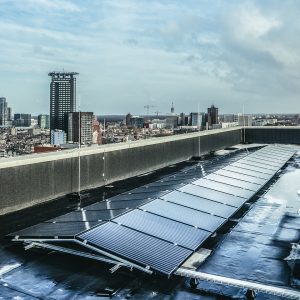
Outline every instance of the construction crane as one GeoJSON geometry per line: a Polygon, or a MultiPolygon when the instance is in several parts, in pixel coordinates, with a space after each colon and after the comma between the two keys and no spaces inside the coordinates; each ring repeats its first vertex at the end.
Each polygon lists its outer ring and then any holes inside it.
{"type": "Polygon", "coordinates": [[[158,111],[155,111],[156,116],[158,117],[158,114],[162,112],[158,111]]]}
{"type": "Polygon", "coordinates": [[[154,108],[156,106],[152,105],[146,104],[148,105],[146,105],[143,107],[147,109],[147,117],[149,114],[149,110],[150,108],[154,108]]]}

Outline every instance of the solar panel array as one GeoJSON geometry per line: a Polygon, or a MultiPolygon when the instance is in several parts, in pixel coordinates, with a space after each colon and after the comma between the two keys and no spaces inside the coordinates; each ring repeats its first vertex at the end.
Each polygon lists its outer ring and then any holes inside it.
{"type": "MultiPolygon", "coordinates": [[[[98,224],[100,224],[139,206],[155,199],[167,193],[171,190],[178,188],[203,176],[207,173],[213,172],[245,156],[245,151],[238,151],[228,155],[214,158],[211,160],[202,162],[201,165],[195,165],[189,166],[180,171],[172,175],[167,175],[156,181],[151,183],[120,194],[84,207],[84,208],[67,213],[58,217],[53,218],[44,222],[13,233],[8,236],[12,237],[17,236],[24,238],[56,238],[73,239],[75,235],[98,224]]],[[[31,218],[37,218],[33,214],[31,218]]]]}
{"type": "Polygon", "coordinates": [[[140,206],[133,210],[111,220],[107,223],[97,226],[78,235],[79,239],[103,250],[149,268],[169,276],[210,236],[232,216],[240,207],[257,193],[276,173],[295,152],[282,147],[268,146],[234,162],[224,168],[186,185],[180,186],[175,190],[160,196],[156,199],[140,206]]]}
{"type": "Polygon", "coordinates": [[[240,155],[240,159],[233,158],[206,166],[201,165],[184,171],[103,201],[92,204],[79,211],[72,212],[16,233],[21,237],[38,237],[51,235],[51,225],[52,227],[52,234],[58,232],[58,236],[69,236],[107,253],[128,261],[169,276],[198,248],[213,234],[242,206],[260,190],[293,155],[294,151],[284,147],[274,146],[268,146],[247,155],[240,155]],[[73,229],[70,224],[77,224],[73,229]],[[64,228],[64,223],[69,225],[64,228]]]}

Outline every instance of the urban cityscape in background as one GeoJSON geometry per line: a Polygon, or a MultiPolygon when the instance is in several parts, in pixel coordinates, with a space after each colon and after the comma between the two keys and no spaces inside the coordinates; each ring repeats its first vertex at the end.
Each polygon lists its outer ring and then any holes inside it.
{"type": "MultiPolygon", "coordinates": [[[[204,111],[176,112],[176,100],[170,100],[170,112],[160,112],[159,107],[145,103],[144,107],[145,115],[134,115],[135,107],[131,108],[132,112],[124,112],[124,115],[96,115],[92,111],[79,111],[79,100],[76,96],[76,80],[80,80],[78,72],[51,72],[47,75],[51,76],[49,104],[49,112],[42,112],[37,116],[22,112],[14,112],[13,106],[4,95],[0,97],[0,157],[8,157],[27,154],[63,150],[80,146],[87,146],[126,142],[155,137],[166,136],[204,130],[208,130],[241,126],[300,126],[300,114],[245,114],[239,111],[228,114],[222,114],[222,107],[213,104],[204,111]]],[[[200,101],[199,106],[202,109],[200,101]]]]}

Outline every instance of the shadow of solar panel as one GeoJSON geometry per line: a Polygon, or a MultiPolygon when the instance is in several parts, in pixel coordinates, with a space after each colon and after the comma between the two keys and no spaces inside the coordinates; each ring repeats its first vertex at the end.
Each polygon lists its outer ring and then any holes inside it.
{"type": "Polygon", "coordinates": [[[161,197],[161,199],[181,205],[205,212],[211,214],[224,218],[229,218],[238,208],[230,206],[224,204],[196,196],[177,191],[172,192],[167,194],[161,197]]]}
{"type": "Polygon", "coordinates": [[[231,171],[237,174],[239,174],[239,173],[255,177],[263,179],[268,180],[273,176],[268,174],[267,174],[243,168],[236,166],[230,165],[221,170],[226,170],[231,171]]]}
{"type": "Polygon", "coordinates": [[[52,239],[56,237],[61,238],[73,238],[77,234],[81,232],[89,229],[94,226],[104,222],[70,222],[66,223],[64,222],[62,223],[41,223],[24,229],[11,234],[8,236],[19,236],[19,238],[33,238],[31,239],[41,238],[45,239],[46,238],[52,239]]]}
{"type": "Polygon", "coordinates": [[[231,186],[234,186],[245,189],[250,190],[253,192],[257,192],[260,189],[261,185],[244,181],[241,180],[228,177],[219,175],[215,173],[211,174],[210,174],[204,178],[218,182],[227,184],[231,186]]]}
{"type": "Polygon", "coordinates": [[[231,178],[236,179],[250,183],[254,184],[258,186],[264,185],[267,181],[267,180],[252,176],[234,172],[223,169],[214,173],[214,174],[224,176],[231,178]]]}
{"type": "Polygon", "coordinates": [[[248,164],[241,162],[242,163],[237,162],[235,163],[234,163],[230,166],[242,168],[253,171],[269,175],[270,176],[274,175],[275,173],[276,172],[265,168],[252,166],[248,164]]]}
{"type": "Polygon", "coordinates": [[[125,226],[136,230],[153,236],[179,245],[187,248],[191,250],[195,250],[197,248],[208,238],[211,233],[206,231],[165,218],[157,215],[142,211],[138,209],[136,209],[113,220],[113,221],[121,224],[125,226]]]}
{"type": "Polygon", "coordinates": [[[197,196],[225,204],[238,208],[243,205],[246,201],[246,199],[244,198],[239,197],[227,194],[228,193],[222,193],[222,192],[210,189],[196,185],[192,184],[189,184],[184,187],[180,188],[179,191],[180,191],[197,196]]]}
{"type": "Polygon", "coordinates": [[[79,239],[85,240],[90,244],[107,252],[123,257],[132,262],[142,265],[148,266],[155,270],[164,274],[169,275],[188,257],[192,254],[192,251],[148,235],[120,225],[110,222],[96,227],[78,236],[79,239]]]}
{"type": "Polygon", "coordinates": [[[248,190],[247,190],[237,187],[228,185],[228,184],[218,182],[206,179],[207,178],[203,178],[193,182],[193,184],[201,186],[207,188],[226,193],[240,197],[247,199],[253,196],[255,192],[248,190]]]}
{"type": "Polygon", "coordinates": [[[145,210],[158,215],[164,217],[180,222],[212,232],[218,229],[226,220],[222,218],[215,216],[193,209],[181,206],[174,203],[169,202],[158,199],[155,200],[140,207],[141,210],[145,210]]]}
{"type": "Polygon", "coordinates": [[[86,221],[93,222],[97,222],[103,220],[109,220],[125,212],[126,210],[127,209],[106,210],[87,210],[83,209],[85,210],[74,211],[69,213],[55,218],[48,221],[46,222],[82,222],[86,221]]]}

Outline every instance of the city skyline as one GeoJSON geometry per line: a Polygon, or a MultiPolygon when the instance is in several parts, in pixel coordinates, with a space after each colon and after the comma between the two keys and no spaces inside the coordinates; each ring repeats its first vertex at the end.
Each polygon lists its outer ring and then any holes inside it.
{"type": "Polygon", "coordinates": [[[188,1],[184,3],[176,1],[121,1],[58,1],[40,0],[12,1],[0,0],[0,38],[2,46],[0,52],[0,65],[2,70],[0,80],[0,96],[6,98],[14,112],[31,113],[35,115],[48,112],[49,96],[49,81],[47,74],[52,71],[79,71],[77,93],[81,100],[81,110],[94,111],[96,115],[111,114],[125,114],[130,111],[139,114],[146,114],[144,106],[148,104],[156,106],[151,113],[158,110],[166,114],[169,110],[173,101],[176,112],[197,110],[198,102],[202,112],[213,103],[221,109],[220,113],[241,112],[244,104],[246,113],[290,113],[297,110],[298,98],[300,87],[298,83],[298,73],[300,58],[297,36],[300,30],[297,19],[300,4],[294,1],[263,1],[234,1],[230,2],[188,1]]]}

